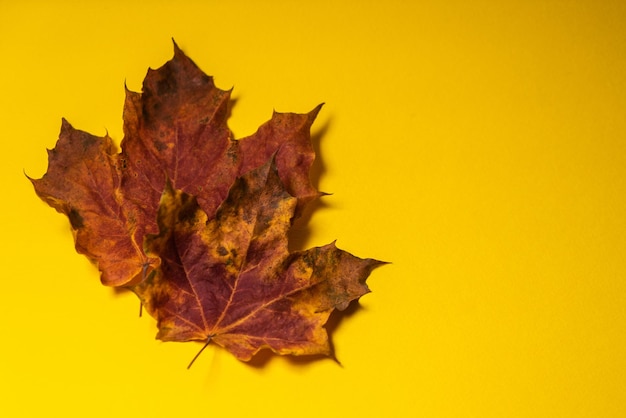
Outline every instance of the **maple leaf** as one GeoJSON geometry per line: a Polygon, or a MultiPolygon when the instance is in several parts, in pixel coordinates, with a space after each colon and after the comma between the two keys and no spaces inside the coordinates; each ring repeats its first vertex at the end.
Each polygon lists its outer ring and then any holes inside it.
{"type": "Polygon", "coordinates": [[[290,254],[286,238],[294,218],[300,215],[305,205],[321,195],[313,186],[308,176],[315,156],[310,140],[310,128],[322,106],[304,114],[275,112],[254,134],[236,141],[227,125],[230,91],[221,90],[174,43],[174,57],[159,69],[148,71],[140,94],[127,89],[124,107],[124,137],[118,151],[110,136],[98,137],[74,128],[64,119],[55,149],[49,151],[49,168],[41,179],[30,179],[38,195],[52,207],[68,216],[75,238],[76,249],[97,263],[103,284],[132,289],[148,312],[157,319],[158,337],[165,341],[205,341],[223,346],[241,360],[249,360],[259,349],[268,348],[279,354],[329,354],[329,342],[324,325],[333,309],[345,309],[350,302],[369,292],[365,280],[380,261],[355,257],[332,244],[290,254]]]}
{"type": "Polygon", "coordinates": [[[166,341],[212,341],[224,347],[241,360],[248,361],[260,348],[269,348],[280,354],[329,354],[328,338],[324,325],[333,309],[347,307],[349,302],[370,291],[364,282],[372,269],[382,263],[372,259],[363,260],[337,248],[334,244],[290,254],[287,247],[287,234],[298,200],[286,192],[273,161],[238,178],[214,218],[209,219],[194,197],[169,187],[164,192],[159,210],[160,234],[147,237],[146,247],[163,261],[160,270],[133,288],[149,313],[157,319],[159,331],[157,338],[166,341]]]}
{"type": "Polygon", "coordinates": [[[254,135],[235,141],[227,125],[229,92],[216,88],[211,77],[205,74],[175,45],[174,58],[159,69],[148,71],[141,94],[127,90],[124,106],[124,137],[119,155],[109,136],[98,137],[75,129],[64,119],[56,147],[49,152],[49,167],[42,179],[31,179],[37,194],[50,205],[70,218],[75,237],[76,249],[98,264],[103,285],[121,286],[139,281],[158,265],[158,259],[147,256],[142,249],[145,235],[158,232],[156,218],[160,198],[167,179],[177,188],[196,196],[201,207],[211,218],[225,197],[236,176],[259,166],[275,153],[279,173],[289,192],[298,198],[298,211],[319,195],[309,180],[309,171],[314,159],[314,152],[310,142],[310,128],[321,106],[306,114],[275,112],[270,120],[261,126],[254,135]]]}

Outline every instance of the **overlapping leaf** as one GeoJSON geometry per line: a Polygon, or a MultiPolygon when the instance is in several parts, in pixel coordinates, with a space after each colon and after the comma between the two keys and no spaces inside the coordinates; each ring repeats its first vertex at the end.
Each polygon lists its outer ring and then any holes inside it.
{"type": "Polygon", "coordinates": [[[242,360],[247,360],[261,348],[267,347],[281,354],[327,354],[329,349],[326,332],[322,327],[333,309],[346,307],[349,302],[368,292],[365,281],[372,269],[381,263],[375,260],[362,260],[336,248],[334,244],[290,254],[287,248],[287,233],[298,200],[285,191],[273,161],[237,179],[214,219],[209,219],[193,197],[169,187],[164,191],[158,216],[161,233],[147,238],[146,246],[150,252],[162,259],[161,269],[134,288],[148,311],[158,319],[159,338],[166,341],[210,340],[225,347],[242,360]]]}
{"type": "Polygon", "coordinates": [[[308,178],[314,155],[310,140],[310,128],[320,107],[306,114],[276,113],[252,135],[236,141],[227,126],[229,92],[219,89],[176,45],[174,58],[159,69],[148,71],[141,94],[127,90],[124,108],[124,136],[119,154],[110,137],[97,137],[73,128],[64,119],[56,147],[49,152],[49,169],[42,179],[31,180],[39,197],[69,217],[78,251],[97,263],[104,285],[130,287],[158,322],[158,338],[168,341],[209,340],[225,347],[242,360],[247,360],[265,346],[281,354],[328,353],[328,339],[323,327],[332,309],[342,308],[368,291],[365,280],[379,261],[355,257],[331,245],[291,254],[287,248],[287,233],[293,219],[307,203],[319,195],[308,178]]]}

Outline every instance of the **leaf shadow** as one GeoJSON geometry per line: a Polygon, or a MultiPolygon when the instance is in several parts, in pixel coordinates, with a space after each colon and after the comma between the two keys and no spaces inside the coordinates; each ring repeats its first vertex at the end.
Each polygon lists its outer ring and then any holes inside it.
{"type": "MultiPolygon", "coordinates": [[[[239,99],[240,98],[236,97],[231,96],[229,99],[227,106],[227,110],[226,119],[228,121],[230,121],[232,114],[233,109],[236,105],[239,99]]],[[[229,131],[230,131],[232,135],[232,131],[229,126],[229,131]]]]}
{"type": "MultiPolygon", "coordinates": [[[[294,219],[292,226],[289,231],[288,243],[290,252],[304,250],[312,232],[309,223],[315,211],[325,208],[330,206],[323,200],[324,195],[329,195],[330,193],[323,192],[323,195],[307,204],[298,218],[294,219]]],[[[330,118],[317,130],[311,134],[311,143],[315,153],[315,159],[311,167],[309,179],[316,190],[319,190],[320,180],[327,170],[326,165],[321,156],[321,141],[328,131],[331,123],[330,118]]]]}
{"type": "MultiPolygon", "coordinates": [[[[337,358],[333,341],[332,336],[339,327],[343,319],[352,316],[362,309],[364,309],[358,300],[354,300],[344,311],[335,310],[331,313],[327,322],[324,326],[328,334],[330,347],[330,355],[324,355],[286,356],[282,357],[292,365],[299,366],[305,366],[317,361],[326,360],[333,360],[337,365],[342,366],[341,361],[337,358]]],[[[245,364],[255,368],[264,368],[270,361],[280,356],[268,349],[264,349],[259,352],[249,361],[245,364]]]]}
{"type": "Polygon", "coordinates": [[[331,123],[332,119],[329,117],[320,128],[318,128],[315,132],[311,134],[311,143],[315,153],[315,159],[313,162],[310,172],[310,179],[313,186],[318,190],[321,177],[326,171],[326,165],[321,156],[321,142],[323,138],[327,133],[331,123]]]}

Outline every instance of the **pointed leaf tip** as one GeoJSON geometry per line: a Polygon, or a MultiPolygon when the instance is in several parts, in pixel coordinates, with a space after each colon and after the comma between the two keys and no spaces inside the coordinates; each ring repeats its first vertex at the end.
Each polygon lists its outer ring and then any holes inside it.
{"type": "Polygon", "coordinates": [[[180,54],[185,55],[183,51],[182,51],[177,43],[173,37],[171,39],[173,44],[174,52],[174,54],[175,56],[180,54]]]}

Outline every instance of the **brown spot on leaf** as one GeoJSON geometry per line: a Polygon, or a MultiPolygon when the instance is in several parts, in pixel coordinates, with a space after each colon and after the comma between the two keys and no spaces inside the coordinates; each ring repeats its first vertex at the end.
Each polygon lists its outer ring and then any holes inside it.
{"type": "Polygon", "coordinates": [[[72,208],[68,214],[68,217],[70,221],[72,228],[77,229],[82,228],[84,225],[82,216],[79,213],[75,208],[72,208]]]}

